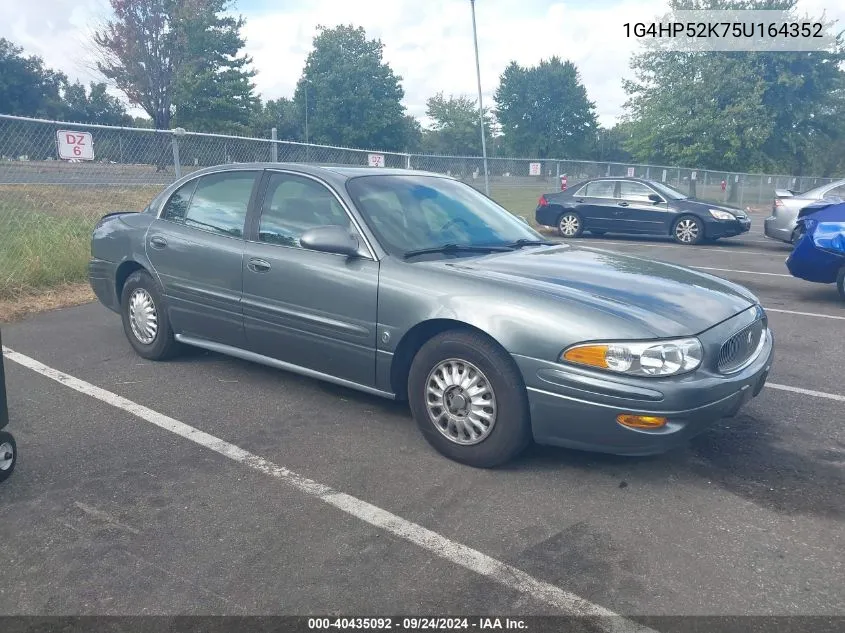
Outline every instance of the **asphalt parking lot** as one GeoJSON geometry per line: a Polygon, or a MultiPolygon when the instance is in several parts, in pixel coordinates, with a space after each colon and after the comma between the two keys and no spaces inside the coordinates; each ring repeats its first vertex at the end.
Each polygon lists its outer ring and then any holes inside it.
{"type": "Polygon", "coordinates": [[[610,612],[626,615],[845,615],[845,309],[834,288],[792,279],[783,265],[790,248],[762,237],[762,214],[754,214],[751,234],[701,246],[681,247],[667,240],[583,237],[586,244],[691,266],[748,286],[768,310],[777,348],[769,385],[736,418],[725,420],[683,449],[653,458],[625,458],[538,447],[504,469],[476,470],[445,460],[423,441],[406,406],[201,350],[167,363],[150,363],[133,354],[117,316],[98,304],[45,313],[3,328],[11,425],[21,451],[17,471],[0,489],[0,570],[0,614],[440,614],[518,615],[610,612]]]}

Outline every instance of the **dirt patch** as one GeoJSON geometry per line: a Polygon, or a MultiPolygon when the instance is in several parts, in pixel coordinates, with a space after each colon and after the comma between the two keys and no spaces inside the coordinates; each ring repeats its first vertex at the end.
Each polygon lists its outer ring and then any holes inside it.
{"type": "Polygon", "coordinates": [[[88,303],[97,300],[88,283],[63,284],[51,289],[27,294],[16,297],[0,300],[0,323],[6,323],[18,320],[30,314],[88,303]]]}

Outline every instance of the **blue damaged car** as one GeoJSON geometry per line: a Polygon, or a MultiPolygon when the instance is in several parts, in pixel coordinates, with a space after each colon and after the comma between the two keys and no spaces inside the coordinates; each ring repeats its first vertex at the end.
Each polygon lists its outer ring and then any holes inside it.
{"type": "Polygon", "coordinates": [[[845,301],[845,203],[818,202],[808,206],[801,210],[797,221],[801,236],[786,262],[787,268],[794,277],[817,283],[836,284],[841,297],[845,301]]]}

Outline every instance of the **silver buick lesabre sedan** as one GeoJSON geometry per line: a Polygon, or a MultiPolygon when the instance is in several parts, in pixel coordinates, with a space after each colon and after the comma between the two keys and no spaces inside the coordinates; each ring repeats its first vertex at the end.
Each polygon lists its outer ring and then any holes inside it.
{"type": "Polygon", "coordinates": [[[217,166],[193,172],[162,191],[142,212],[116,212],[102,218],[93,231],[89,281],[102,304],[120,314],[129,344],[145,359],[163,360],[187,344],[393,399],[405,399],[425,439],[446,457],[477,467],[492,467],[511,460],[531,442],[628,455],[656,454],[677,446],[721,418],[732,416],[762,389],[773,361],[773,338],[763,308],[752,294],[739,285],[676,265],[576,245],[551,242],[474,188],[443,175],[410,170],[266,163],[217,166]]]}

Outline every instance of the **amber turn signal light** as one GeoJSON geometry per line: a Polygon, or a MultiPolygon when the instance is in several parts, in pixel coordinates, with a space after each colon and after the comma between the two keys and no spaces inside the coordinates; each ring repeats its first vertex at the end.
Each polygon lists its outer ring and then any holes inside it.
{"type": "Polygon", "coordinates": [[[621,414],[617,416],[617,422],[628,427],[642,429],[655,429],[664,426],[667,422],[667,418],[656,416],[644,416],[629,414],[621,414]]]}

